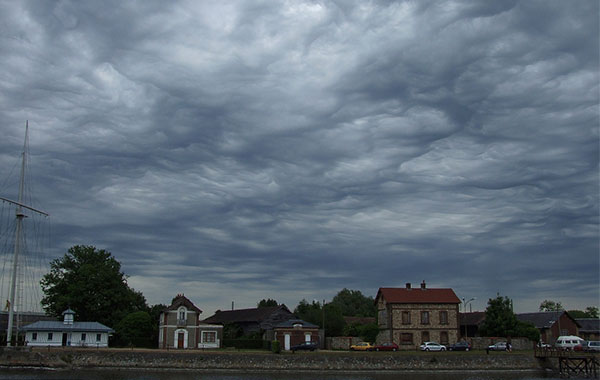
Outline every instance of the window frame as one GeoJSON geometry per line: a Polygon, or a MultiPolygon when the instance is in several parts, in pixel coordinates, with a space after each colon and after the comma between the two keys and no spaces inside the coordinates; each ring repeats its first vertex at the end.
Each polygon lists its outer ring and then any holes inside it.
{"type": "Polygon", "coordinates": [[[430,323],[430,312],[428,311],[421,311],[421,324],[424,325],[429,325],[430,323]]]}
{"type": "Polygon", "coordinates": [[[443,325],[448,325],[449,323],[449,316],[448,311],[444,310],[441,310],[439,313],[440,324],[443,325]]]}
{"type": "Polygon", "coordinates": [[[401,316],[401,323],[404,325],[410,325],[411,323],[411,312],[409,311],[402,311],[401,316]]]}

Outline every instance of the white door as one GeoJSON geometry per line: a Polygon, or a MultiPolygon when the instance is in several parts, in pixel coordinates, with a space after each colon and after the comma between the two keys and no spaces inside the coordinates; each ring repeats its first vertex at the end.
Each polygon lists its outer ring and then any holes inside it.
{"type": "Polygon", "coordinates": [[[290,342],[291,336],[289,334],[285,334],[284,337],[284,346],[285,350],[290,350],[290,342]]]}

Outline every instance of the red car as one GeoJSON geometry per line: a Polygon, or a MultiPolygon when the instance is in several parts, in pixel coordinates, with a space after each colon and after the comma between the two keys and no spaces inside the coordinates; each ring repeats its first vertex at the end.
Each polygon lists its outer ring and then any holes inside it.
{"type": "Polygon", "coordinates": [[[397,344],[389,342],[390,343],[384,343],[377,345],[373,346],[370,350],[371,351],[394,351],[394,352],[399,350],[399,346],[397,344]]]}

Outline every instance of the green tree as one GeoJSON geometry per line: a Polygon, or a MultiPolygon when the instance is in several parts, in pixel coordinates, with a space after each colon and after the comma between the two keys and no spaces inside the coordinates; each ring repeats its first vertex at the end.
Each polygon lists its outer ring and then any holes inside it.
{"type": "Polygon", "coordinates": [[[564,309],[561,303],[550,300],[545,300],[540,304],[539,309],[539,311],[560,311],[564,310],[564,309]]]}
{"type": "Polygon", "coordinates": [[[114,344],[121,346],[148,347],[147,348],[155,347],[157,344],[152,341],[153,331],[155,327],[153,323],[151,315],[145,311],[138,311],[127,315],[116,325],[115,329],[118,339],[114,344]]]}
{"type": "Polygon", "coordinates": [[[332,299],[331,304],[337,305],[340,309],[343,316],[366,317],[376,317],[377,312],[373,297],[365,297],[359,290],[351,290],[344,288],[332,299]]]}
{"type": "Polygon", "coordinates": [[[128,286],[126,277],[121,270],[121,265],[109,252],[90,246],[77,245],[70,248],[66,254],[61,258],[53,260],[50,264],[50,272],[43,276],[41,283],[44,294],[41,303],[48,314],[60,317],[63,311],[70,307],[76,313],[75,320],[86,321],[96,321],[113,328],[128,314],[138,311],[147,311],[147,306],[144,296],[128,286]]]}
{"type": "Polygon", "coordinates": [[[148,310],[148,314],[150,315],[152,322],[153,330],[152,328],[150,340],[152,343],[151,347],[158,347],[159,328],[160,322],[160,316],[163,311],[167,309],[168,306],[163,304],[157,304],[151,306],[148,310]]]}
{"type": "Polygon", "coordinates": [[[325,336],[338,336],[342,334],[345,324],[342,313],[338,305],[332,304],[325,304],[324,308],[320,302],[314,301],[311,303],[303,299],[294,310],[294,314],[299,318],[303,320],[319,326],[321,328],[323,328],[323,318],[325,318],[325,336]]]}
{"type": "Polygon", "coordinates": [[[270,299],[262,299],[257,305],[258,308],[266,307],[270,307],[277,306],[279,305],[277,301],[269,298],[270,299]]]}
{"type": "Polygon", "coordinates": [[[597,307],[589,306],[591,307],[587,307],[585,311],[579,310],[569,310],[568,312],[571,317],[576,318],[598,318],[598,309],[597,307]]]}
{"type": "Polygon", "coordinates": [[[512,309],[512,302],[509,298],[498,295],[497,297],[488,301],[488,306],[486,309],[485,319],[480,328],[481,335],[485,336],[508,337],[526,337],[534,341],[539,340],[539,331],[531,324],[519,321],[512,309]]]}
{"type": "Polygon", "coordinates": [[[379,328],[377,323],[369,323],[365,324],[357,323],[353,323],[351,324],[346,324],[343,330],[343,335],[348,336],[359,337],[365,341],[370,342],[375,342],[379,332],[379,328]]]}

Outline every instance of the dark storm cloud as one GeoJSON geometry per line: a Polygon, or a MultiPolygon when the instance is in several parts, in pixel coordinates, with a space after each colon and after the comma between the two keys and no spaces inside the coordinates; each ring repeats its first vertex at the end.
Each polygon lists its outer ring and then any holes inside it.
{"type": "Polygon", "coordinates": [[[18,155],[24,120],[30,119],[34,175],[45,207],[52,212],[57,256],[73,244],[91,244],[108,249],[121,261],[133,284],[153,303],[165,302],[182,290],[207,310],[226,307],[232,299],[242,308],[269,296],[293,306],[301,299],[327,299],[345,286],[373,296],[379,286],[401,286],[410,281],[454,288],[461,297],[478,296],[480,309],[496,292],[513,297],[518,308],[532,311],[545,298],[557,299],[569,307],[586,307],[598,301],[598,256],[598,3],[590,0],[566,4],[560,1],[446,2],[201,2],[37,2],[1,3],[0,52],[5,59],[0,75],[1,175],[18,155]]]}

